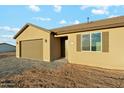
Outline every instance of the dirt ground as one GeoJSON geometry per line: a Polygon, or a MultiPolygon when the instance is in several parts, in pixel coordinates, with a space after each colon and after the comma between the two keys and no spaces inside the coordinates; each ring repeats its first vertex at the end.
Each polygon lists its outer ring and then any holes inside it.
{"type": "Polygon", "coordinates": [[[50,63],[26,59],[18,59],[14,56],[8,57],[9,56],[0,59],[0,87],[15,87],[24,88],[22,87],[29,88],[78,88],[76,87],[83,88],[117,88],[124,87],[124,71],[120,70],[114,70],[106,69],[95,67],[88,66],[82,65],[72,64],[60,62],[59,63],[55,62],[50,63]]]}
{"type": "Polygon", "coordinates": [[[0,53],[0,59],[3,58],[14,56],[15,56],[16,53],[14,52],[7,52],[3,53],[0,53]]]}

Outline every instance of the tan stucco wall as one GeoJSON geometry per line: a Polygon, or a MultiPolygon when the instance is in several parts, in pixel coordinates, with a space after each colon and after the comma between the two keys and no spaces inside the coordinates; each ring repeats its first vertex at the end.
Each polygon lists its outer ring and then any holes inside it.
{"type": "Polygon", "coordinates": [[[124,69],[124,27],[120,27],[122,28],[105,29],[103,30],[91,31],[94,32],[107,32],[105,31],[109,32],[109,51],[108,53],[104,52],[106,53],[100,52],[91,52],[85,51],[77,52],[76,49],[76,35],[78,34],[82,34],[89,33],[91,32],[86,32],[76,33],[68,34],[68,60],[70,63],[81,64],[93,66],[104,67],[102,68],[117,69],[124,69]]]}
{"type": "MultiPolygon", "coordinates": [[[[88,32],[84,32],[76,33],[64,34],[68,36],[68,42],[67,58],[70,63],[81,64],[86,65],[95,66],[112,69],[124,69],[124,27],[120,27],[122,28],[105,29],[103,30],[99,30],[88,32]],[[91,33],[93,32],[109,32],[109,52],[92,52],[84,51],[78,52],[76,49],[77,44],[76,39],[76,35],[79,34],[91,33]]],[[[46,32],[32,26],[29,26],[29,27],[17,37],[16,42],[17,42],[16,49],[16,56],[19,57],[19,41],[25,40],[38,39],[43,39],[43,59],[44,61],[48,61],[52,60],[57,59],[59,58],[61,53],[60,50],[60,39],[58,34],[57,37],[52,37],[54,36],[47,32],[46,32]],[[47,41],[47,42],[44,41],[48,40],[47,41]]]]}
{"type": "Polygon", "coordinates": [[[51,42],[50,46],[51,44],[51,61],[56,60],[54,59],[59,59],[61,56],[61,48],[60,50],[61,47],[60,42],[60,38],[59,37],[55,37],[51,34],[50,38],[51,42]]]}
{"type": "Polygon", "coordinates": [[[36,28],[32,26],[29,26],[29,27],[25,29],[26,30],[22,32],[16,39],[16,57],[19,57],[19,41],[26,40],[39,39],[43,39],[43,60],[46,61],[50,61],[50,33],[44,31],[40,29],[36,28]],[[47,43],[46,41],[47,39],[47,43]],[[18,45],[17,43],[18,41],[18,45]]]}

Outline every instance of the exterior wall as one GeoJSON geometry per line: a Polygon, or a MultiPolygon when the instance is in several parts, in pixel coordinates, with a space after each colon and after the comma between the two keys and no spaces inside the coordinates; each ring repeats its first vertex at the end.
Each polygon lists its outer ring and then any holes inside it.
{"type": "Polygon", "coordinates": [[[114,69],[124,69],[124,27],[120,27],[122,28],[105,29],[104,30],[92,31],[91,32],[107,32],[105,31],[109,32],[109,52],[96,52],[80,51],[80,52],[76,50],[76,36],[77,34],[81,34],[90,33],[90,32],[84,32],[76,33],[72,33],[68,34],[68,60],[70,63],[81,64],[85,65],[96,66],[105,68],[114,69]]]}
{"type": "Polygon", "coordinates": [[[61,49],[60,38],[59,37],[55,37],[51,34],[50,38],[51,42],[50,41],[51,45],[50,43],[51,47],[50,45],[51,49],[51,53],[50,54],[51,56],[51,61],[56,60],[54,59],[59,59],[61,56],[61,49]]]}
{"type": "Polygon", "coordinates": [[[13,46],[6,44],[0,44],[0,52],[15,52],[16,50],[15,46],[13,46]]]}
{"type": "Polygon", "coordinates": [[[19,41],[26,40],[41,39],[43,39],[43,61],[50,61],[50,33],[48,32],[43,31],[40,29],[36,28],[32,26],[29,26],[29,27],[25,29],[26,30],[22,32],[16,39],[16,57],[19,57],[20,53],[19,55],[20,51],[19,53],[19,48],[20,46],[19,41]]]}
{"type": "MultiPolygon", "coordinates": [[[[124,41],[123,43],[124,37],[124,27],[122,27],[120,28],[106,29],[93,31],[87,32],[72,33],[68,34],[63,34],[63,36],[68,36],[68,45],[67,58],[70,63],[80,64],[94,66],[106,68],[113,69],[124,69],[124,41]],[[94,32],[109,32],[109,52],[102,52],[90,51],[92,52],[84,51],[80,51],[80,52],[76,50],[77,45],[76,38],[77,34],[82,34],[82,35],[87,33],[91,33],[94,32]]],[[[55,37],[51,34],[34,27],[30,26],[28,28],[17,37],[16,42],[16,55],[18,58],[20,54],[19,52],[19,48],[20,46],[19,41],[25,40],[38,39],[43,39],[43,60],[45,61],[49,61],[54,60],[60,58],[61,54],[61,51],[60,46],[61,48],[60,39],[61,35],[58,35],[55,37]]]]}

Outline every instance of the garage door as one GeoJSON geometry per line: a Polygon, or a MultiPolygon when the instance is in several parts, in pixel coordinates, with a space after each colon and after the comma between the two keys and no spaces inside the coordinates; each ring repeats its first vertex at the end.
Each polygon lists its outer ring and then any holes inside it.
{"type": "Polygon", "coordinates": [[[39,60],[43,60],[43,40],[42,39],[40,40],[31,40],[21,41],[21,50],[20,48],[21,53],[20,53],[22,58],[27,58],[39,60]]]}

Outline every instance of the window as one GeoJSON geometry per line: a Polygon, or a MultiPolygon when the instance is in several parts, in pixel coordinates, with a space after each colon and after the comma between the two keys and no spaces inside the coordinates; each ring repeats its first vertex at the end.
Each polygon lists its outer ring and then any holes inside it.
{"type": "Polygon", "coordinates": [[[82,35],[82,50],[87,51],[101,51],[101,33],[92,33],[90,34],[86,34],[82,35]]]}
{"type": "Polygon", "coordinates": [[[91,44],[92,42],[91,46],[92,44],[91,49],[93,51],[101,51],[101,33],[92,33],[91,36],[91,44]]]}
{"type": "Polygon", "coordinates": [[[86,34],[82,36],[82,50],[89,51],[90,51],[90,34],[86,34]]]}

